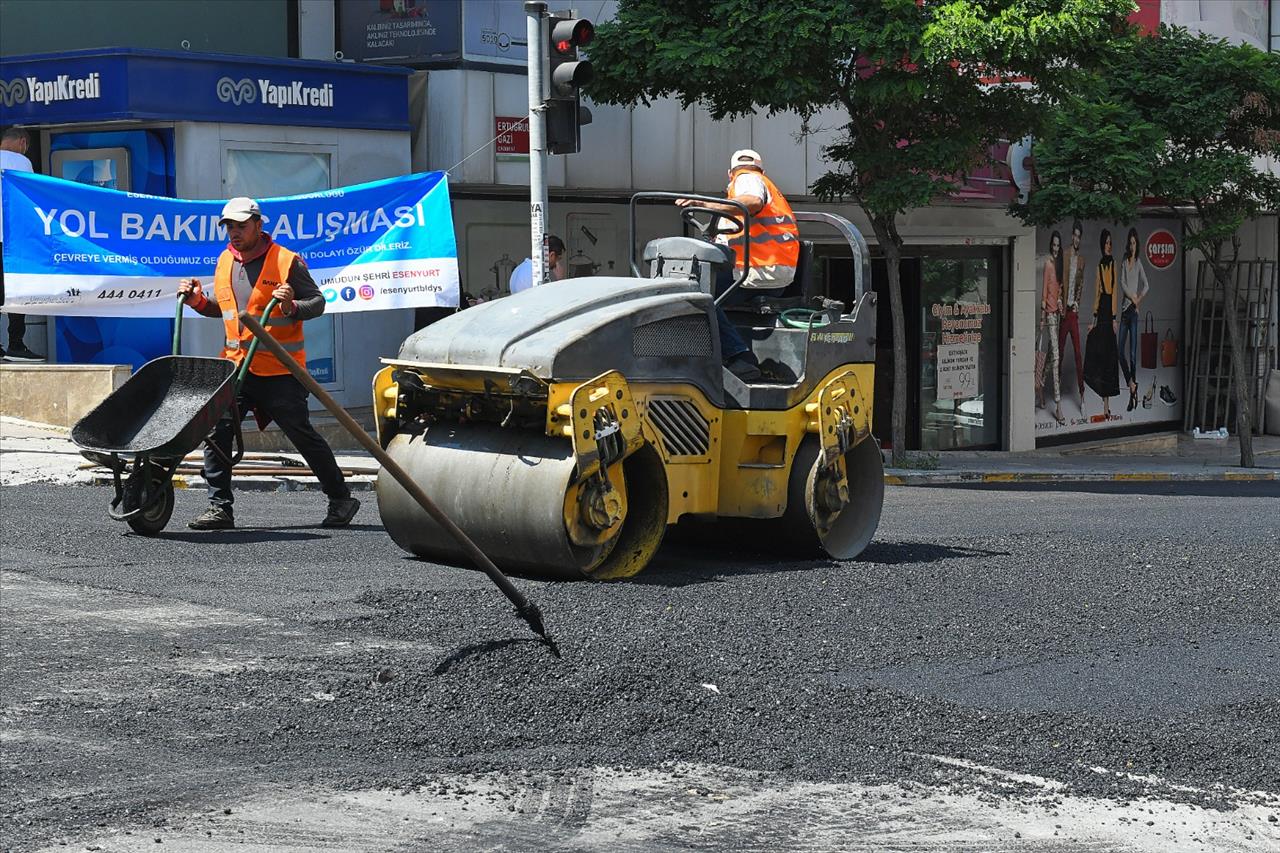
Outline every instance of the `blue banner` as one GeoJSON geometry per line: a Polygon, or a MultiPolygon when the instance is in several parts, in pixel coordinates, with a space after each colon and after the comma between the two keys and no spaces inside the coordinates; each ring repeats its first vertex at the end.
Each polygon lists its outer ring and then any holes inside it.
{"type": "MultiPolygon", "coordinates": [[[[178,281],[192,276],[210,284],[218,257],[227,245],[225,228],[218,223],[224,201],[177,199],[123,192],[10,170],[4,175],[3,228],[6,310],[41,314],[111,316],[172,316],[178,281]]],[[[457,305],[459,288],[457,255],[446,176],[442,171],[400,177],[316,193],[259,200],[265,228],[277,242],[303,256],[328,303],[328,312],[457,305]]]]}

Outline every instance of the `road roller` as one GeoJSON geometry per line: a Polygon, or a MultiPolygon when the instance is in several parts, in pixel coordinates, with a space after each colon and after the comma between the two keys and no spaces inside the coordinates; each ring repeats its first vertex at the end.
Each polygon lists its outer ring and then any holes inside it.
{"type": "MultiPolygon", "coordinates": [[[[869,256],[864,238],[849,221],[828,213],[795,213],[800,228],[832,227],[847,241],[854,260],[852,303],[829,300],[817,293],[812,244],[802,239],[796,281],[781,295],[749,297],[743,290],[731,311],[718,310],[715,285],[735,276],[734,254],[711,238],[721,231],[745,229],[750,253],[750,215],[744,206],[732,213],[705,205],[725,200],[668,193],[639,193],[630,201],[630,246],[636,247],[636,205],[696,200],[681,210],[685,235],[652,239],[631,263],[632,277],[590,276],[552,282],[461,311],[412,334],[374,377],[373,392],[378,442],[502,570],[543,578],[615,580],[634,576],[654,558],[669,525],[750,518],[749,529],[802,555],[854,558],[869,544],[879,521],[883,496],[882,456],[872,430],[877,295],[869,289],[869,256]],[[759,360],[762,377],[747,384],[722,365],[718,322],[734,322],[759,360]]],[[[377,481],[378,505],[384,527],[400,548],[420,557],[462,565],[466,558],[449,535],[385,471],[377,481]]],[[[742,287],[742,270],[721,299],[742,287]]]]}

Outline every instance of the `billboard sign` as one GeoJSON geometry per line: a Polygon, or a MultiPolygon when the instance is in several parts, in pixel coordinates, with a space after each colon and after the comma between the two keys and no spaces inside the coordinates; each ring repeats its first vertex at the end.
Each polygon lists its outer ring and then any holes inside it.
{"type": "MultiPolygon", "coordinates": [[[[343,0],[337,7],[338,47],[343,59],[361,62],[392,62],[411,65],[456,61],[461,58],[461,4],[454,0],[343,0]]],[[[521,4],[512,4],[519,9],[521,4]]]]}

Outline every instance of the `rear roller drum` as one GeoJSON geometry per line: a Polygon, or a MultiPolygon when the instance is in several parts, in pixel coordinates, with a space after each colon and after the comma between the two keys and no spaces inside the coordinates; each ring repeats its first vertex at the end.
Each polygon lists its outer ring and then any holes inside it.
{"type": "Polygon", "coordinates": [[[877,442],[868,436],[844,455],[849,501],[841,500],[828,468],[819,466],[820,444],[816,438],[805,438],[796,454],[789,479],[788,506],[783,519],[784,528],[794,544],[804,550],[813,551],[819,548],[835,559],[851,559],[859,555],[872,540],[881,515],[884,491],[883,462],[877,442]]]}

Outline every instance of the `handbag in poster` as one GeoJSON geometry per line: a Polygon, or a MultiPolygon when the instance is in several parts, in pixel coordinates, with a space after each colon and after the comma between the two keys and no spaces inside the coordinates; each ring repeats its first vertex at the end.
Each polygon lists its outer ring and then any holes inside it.
{"type": "Polygon", "coordinates": [[[1178,346],[1177,341],[1173,335],[1172,328],[1168,328],[1164,339],[1161,343],[1161,362],[1163,367],[1172,367],[1177,365],[1177,356],[1178,346]]]}
{"type": "Polygon", "coordinates": [[[1157,365],[1157,352],[1159,341],[1159,337],[1155,329],[1151,310],[1145,313],[1144,329],[1140,336],[1140,364],[1143,369],[1155,369],[1157,365]]]}

